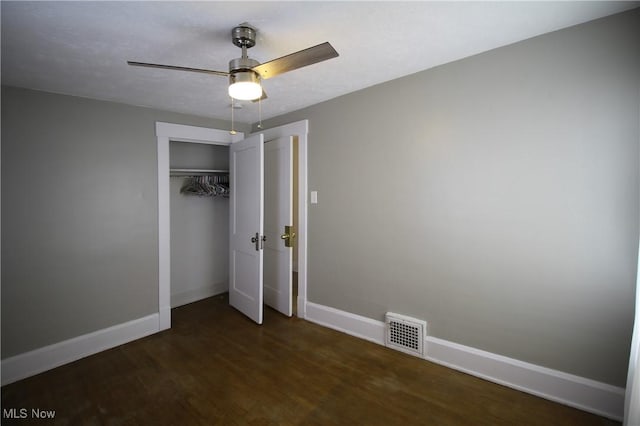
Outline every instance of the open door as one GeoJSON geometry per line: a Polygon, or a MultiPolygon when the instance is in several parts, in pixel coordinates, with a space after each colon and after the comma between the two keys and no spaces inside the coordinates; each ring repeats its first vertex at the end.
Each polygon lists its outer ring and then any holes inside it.
{"type": "Polygon", "coordinates": [[[230,145],[230,184],[232,189],[230,196],[230,259],[229,300],[231,305],[257,323],[262,325],[263,315],[263,270],[264,226],[264,135],[257,134],[230,145]]]}
{"type": "Polygon", "coordinates": [[[265,145],[265,211],[264,233],[266,237],[264,256],[264,303],[287,316],[292,316],[292,256],[295,239],[292,228],[293,218],[293,136],[267,141],[265,145]]]}

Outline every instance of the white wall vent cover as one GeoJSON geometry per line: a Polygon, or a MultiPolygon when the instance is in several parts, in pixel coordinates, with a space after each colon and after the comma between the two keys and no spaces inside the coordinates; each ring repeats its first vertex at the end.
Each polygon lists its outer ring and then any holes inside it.
{"type": "Polygon", "coordinates": [[[385,316],[386,331],[385,342],[386,346],[404,352],[421,357],[425,357],[424,348],[424,339],[427,333],[427,325],[426,321],[421,320],[394,313],[387,312],[385,316]]]}

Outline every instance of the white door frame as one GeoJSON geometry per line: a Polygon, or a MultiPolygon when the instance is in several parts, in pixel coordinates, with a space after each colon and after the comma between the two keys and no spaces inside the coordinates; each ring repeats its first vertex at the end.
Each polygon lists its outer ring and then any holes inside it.
{"type": "MultiPolygon", "coordinates": [[[[170,170],[169,141],[175,141],[219,145],[229,145],[234,142],[244,139],[244,133],[238,132],[235,136],[224,130],[161,122],[156,122],[158,174],[158,288],[159,317],[158,332],[171,328],[170,283],[171,277],[170,264],[171,260],[170,239],[170,170]]],[[[297,316],[306,318],[307,254],[307,148],[308,119],[297,122],[262,131],[265,136],[265,141],[284,136],[294,135],[298,137],[298,162],[299,166],[298,189],[298,214],[299,218],[297,243],[298,249],[298,303],[297,316]]]]}

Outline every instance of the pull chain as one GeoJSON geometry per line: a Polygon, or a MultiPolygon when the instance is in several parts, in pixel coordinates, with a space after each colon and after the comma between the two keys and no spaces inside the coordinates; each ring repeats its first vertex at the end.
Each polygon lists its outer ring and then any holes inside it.
{"type": "MultiPolygon", "coordinates": [[[[230,134],[233,135],[237,134],[236,130],[235,129],[235,124],[234,115],[235,103],[234,105],[235,100],[232,96],[231,99],[231,127],[230,134]]],[[[258,129],[262,129],[262,114],[261,101],[262,97],[261,96],[258,100],[259,114],[259,122],[257,126],[258,129]]]]}
{"type": "Polygon", "coordinates": [[[231,128],[230,133],[231,135],[235,135],[237,132],[235,131],[234,120],[234,99],[235,98],[231,97],[231,128]]]}

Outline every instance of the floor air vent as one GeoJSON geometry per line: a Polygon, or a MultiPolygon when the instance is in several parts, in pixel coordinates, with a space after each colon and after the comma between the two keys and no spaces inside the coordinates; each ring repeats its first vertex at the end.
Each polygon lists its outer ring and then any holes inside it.
{"type": "Polygon", "coordinates": [[[385,316],[386,330],[386,346],[401,351],[420,357],[424,357],[424,337],[426,334],[427,323],[425,321],[398,314],[388,312],[385,316]]]}

